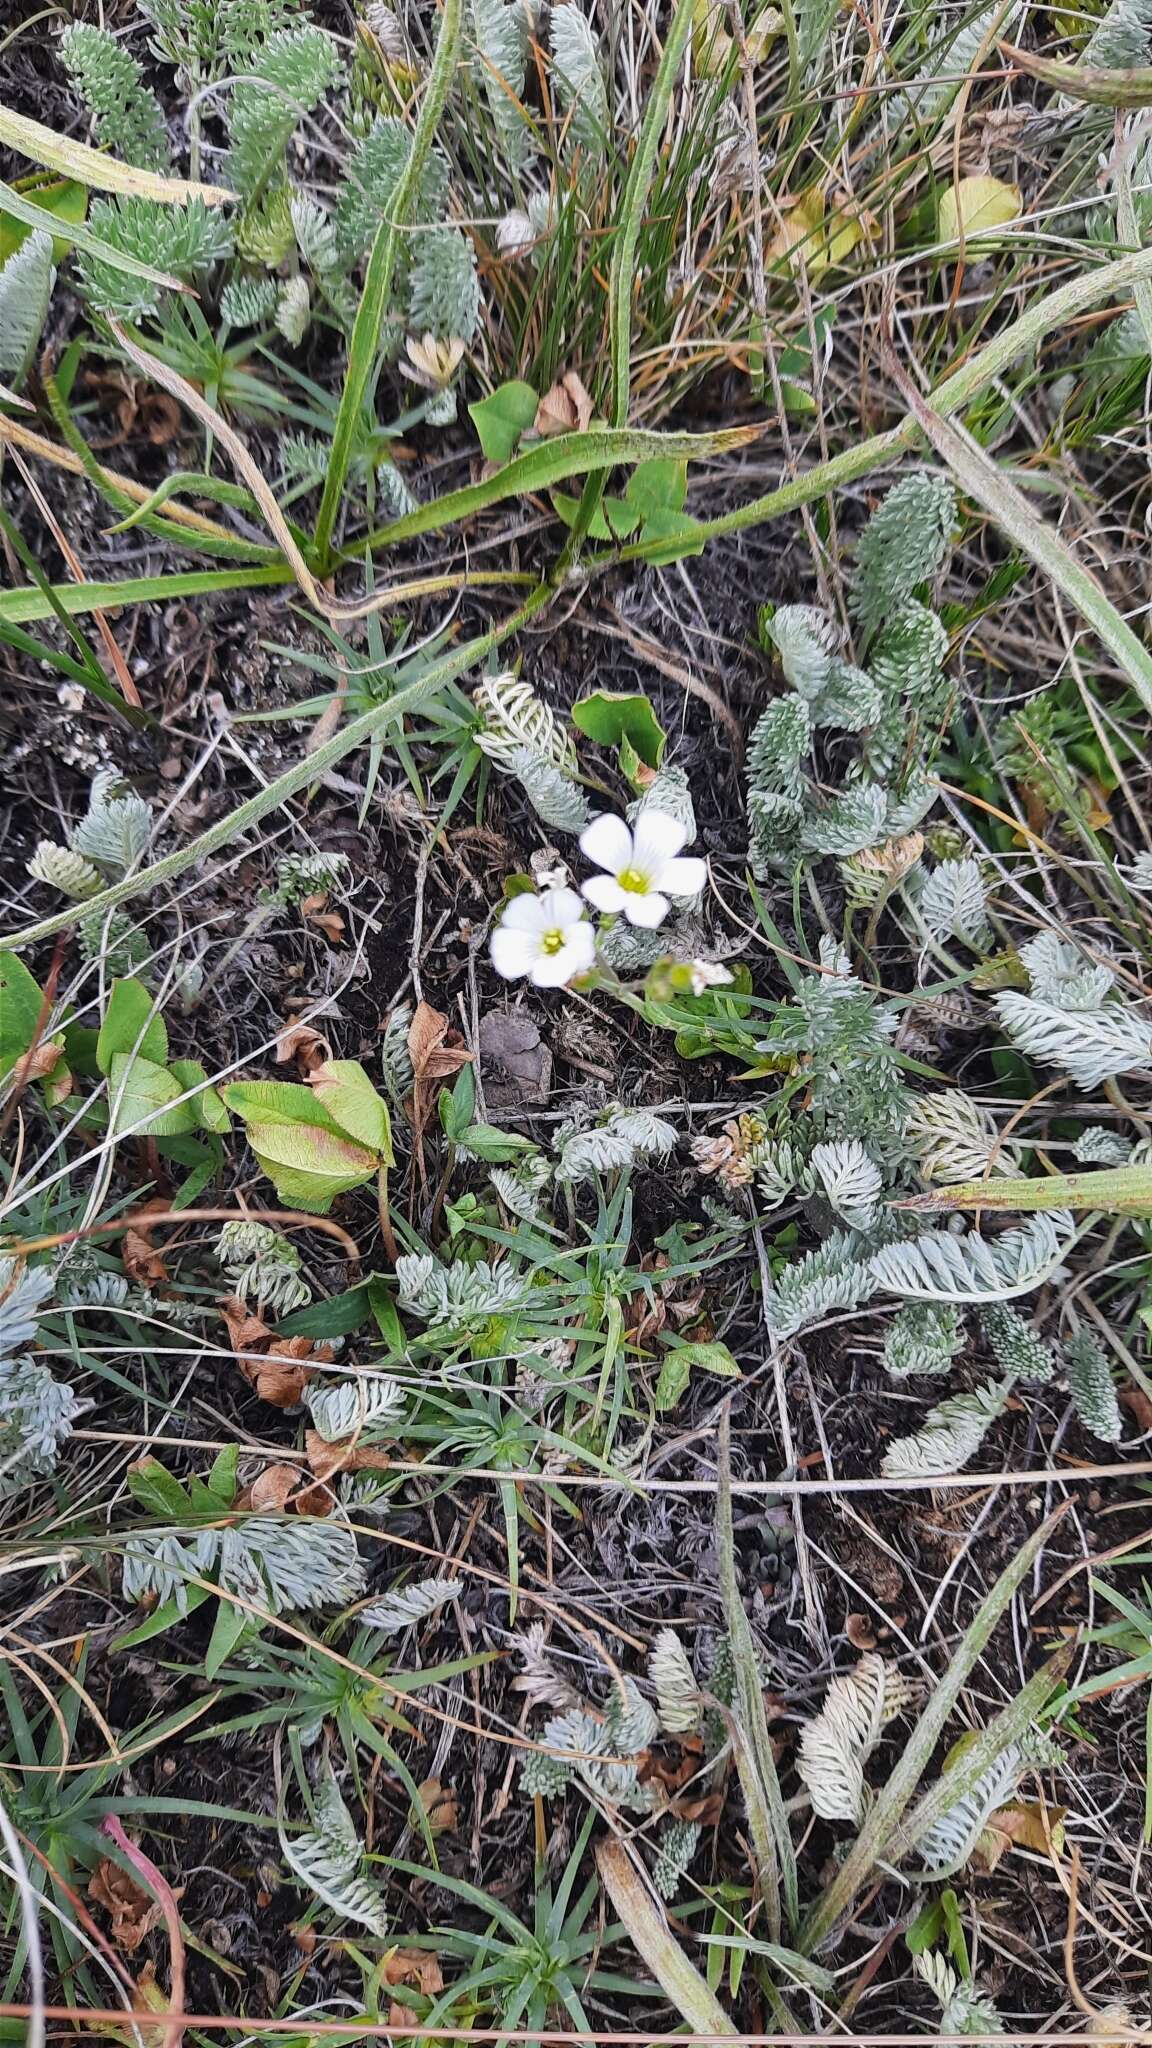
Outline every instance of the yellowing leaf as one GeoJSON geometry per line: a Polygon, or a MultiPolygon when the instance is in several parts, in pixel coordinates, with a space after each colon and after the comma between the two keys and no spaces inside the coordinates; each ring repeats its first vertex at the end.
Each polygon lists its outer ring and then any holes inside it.
{"type": "Polygon", "coordinates": [[[108,1081],[109,1097],[114,1113],[113,1128],[118,1134],[138,1130],[141,1137],[173,1136],[189,1132],[196,1127],[196,1118],[189,1102],[180,1102],[173,1108],[166,1106],[178,1101],[182,1091],[176,1078],[163,1066],[149,1059],[119,1051],[111,1056],[108,1081]]]}
{"type": "Polygon", "coordinates": [[[248,1135],[253,1152],[284,1202],[316,1214],[327,1214],[336,1196],[366,1183],[377,1171],[377,1158],[353,1141],[324,1128],[288,1124],[250,1125],[248,1135]]]}
{"type": "MultiPolygon", "coordinates": [[[[82,225],[87,216],[88,191],[84,185],[71,180],[59,180],[49,183],[21,181],[20,188],[42,208],[61,222],[62,232],[53,239],[53,262],[59,265],[67,254],[72,242],[66,228],[71,224],[82,225]]],[[[33,231],[28,224],[0,211],[0,264],[6,261],[33,231]]]]}
{"type": "Polygon", "coordinates": [[[379,1163],[394,1164],[388,1108],[357,1061],[335,1060],[317,1067],[310,1076],[313,1094],[340,1130],[375,1154],[379,1163]]]}
{"type": "Polygon", "coordinates": [[[987,235],[991,231],[1018,218],[1023,208],[1019,188],[987,175],[963,177],[956,185],[944,188],[939,197],[938,224],[939,239],[947,242],[987,235]]]}
{"type": "Polygon", "coordinates": [[[0,143],[55,172],[95,189],[136,195],[171,204],[186,204],[195,198],[210,206],[229,202],[237,196],[226,188],[166,177],[127,164],[107,154],[55,133],[51,128],[0,105],[0,143]]]}
{"type": "Polygon", "coordinates": [[[829,209],[825,192],[813,187],[789,208],[776,235],[765,252],[768,263],[789,263],[794,254],[801,257],[810,276],[817,277],[830,268],[842,263],[873,228],[871,217],[854,209],[842,198],[829,209]]]}

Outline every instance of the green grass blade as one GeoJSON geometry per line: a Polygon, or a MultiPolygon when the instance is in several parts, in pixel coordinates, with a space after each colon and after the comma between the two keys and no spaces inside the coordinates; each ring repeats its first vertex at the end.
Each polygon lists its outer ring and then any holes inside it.
{"type": "Polygon", "coordinates": [[[443,111],[455,69],[460,40],[463,0],[444,0],[434,59],[406,165],[394,193],[391,219],[383,221],[375,237],[350,343],[347,368],[332,441],[331,455],[316,524],[313,546],[321,565],[328,565],[335,522],[338,515],[358,427],[380,356],[380,336],[403,230],[443,111]]]}
{"type": "Polygon", "coordinates": [[[60,611],[74,617],[96,610],[108,610],[246,588],[265,588],[295,581],[287,565],[268,566],[233,570],[172,572],[108,582],[22,587],[0,592],[0,624],[23,625],[48,618],[60,611]]]}
{"type": "Polygon", "coordinates": [[[707,434],[669,433],[638,429],[592,429],[541,442],[478,483],[449,492],[371,534],[346,552],[355,555],[364,547],[383,548],[456,523],[507,499],[546,489],[573,476],[656,459],[699,461],[743,447],[760,435],[761,427],[725,429],[707,434]]]}
{"type": "Polygon", "coordinates": [[[0,212],[12,215],[30,228],[44,231],[55,239],[65,236],[69,243],[120,271],[181,294],[188,294],[191,288],[187,284],[128,255],[86,227],[74,222],[62,223],[58,217],[9,185],[0,180],[0,212]]]}

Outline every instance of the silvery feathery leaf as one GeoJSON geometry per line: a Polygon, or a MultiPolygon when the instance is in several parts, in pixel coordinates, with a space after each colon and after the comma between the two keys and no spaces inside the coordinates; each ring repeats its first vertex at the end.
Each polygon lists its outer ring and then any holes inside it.
{"type": "Polygon", "coordinates": [[[867,1230],[875,1219],[883,1184],[881,1171],[857,1138],[816,1145],[811,1152],[809,1164],[831,1205],[851,1229],[867,1230]]]}
{"type": "Polygon", "coordinates": [[[991,931],[987,917],[985,891],[979,863],[971,857],[944,861],[927,877],[919,891],[917,907],[927,929],[936,940],[959,939],[976,950],[982,950],[991,940],[991,931]]]}
{"type": "Polygon", "coordinates": [[[916,1152],[923,1179],[948,1184],[980,1179],[990,1174],[1013,1175],[1019,1168],[1019,1150],[1009,1141],[1001,1141],[994,1115],[961,1090],[949,1089],[917,1097],[907,1119],[904,1133],[916,1152]]]}
{"type": "MultiPolygon", "coordinates": [[[[1031,1731],[1010,1744],[938,1820],[918,1839],[916,1846],[926,1880],[939,1881],[964,1867],[994,1814],[1013,1799],[1028,1767],[1052,1766],[1062,1760],[1061,1752],[1051,1738],[1031,1731]]],[[[963,1755],[950,1768],[963,1778],[963,1755]]]]}
{"type": "Polygon", "coordinates": [[[1109,1167],[1120,1167],[1130,1162],[1131,1142],[1120,1133],[1101,1126],[1086,1127],[1071,1147],[1072,1155],[1079,1164],[1109,1167]]]}
{"type": "Polygon", "coordinates": [[[1038,1001],[1018,991],[1002,991],[996,1001],[1001,1024],[1012,1043],[1029,1057],[1067,1073],[1079,1088],[1089,1092],[1111,1077],[1152,1066],[1152,1023],[1133,1009],[1112,1005],[1093,1013],[1068,1011],[1038,1001]]]}
{"type": "Polygon", "coordinates": [[[951,1396],[930,1411],[919,1433],[893,1440],[884,1455],[880,1469],[885,1477],[939,1477],[962,1471],[978,1450],[993,1422],[1003,1413],[1012,1384],[1011,1378],[1000,1383],[989,1382],[971,1392],[951,1396]]]}
{"type": "Polygon", "coordinates": [[[531,684],[509,671],[485,678],[473,691],[473,703],[483,722],[475,737],[476,746],[499,765],[508,769],[517,750],[526,747],[548,758],[554,766],[570,774],[577,766],[571,741],[550,707],[542,700],[531,684]]]}
{"type": "Polygon", "coordinates": [[[869,630],[879,626],[923,584],[935,577],[947,555],[957,514],[955,492],[947,475],[912,473],[904,477],[886,493],[861,534],[856,551],[856,578],[852,596],[852,607],[869,630]]]}
{"type": "Polygon", "coordinates": [[[350,1814],[340,1794],[330,1763],[325,1762],[316,1800],[316,1827],[289,1835],[281,1825],[278,1829],[281,1852],[296,1881],[343,1919],[353,1920],[383,1940],[389,1928],[383,1899],[363,1870],[365,1852],[350,1814]]]}
{"type": "Polygon", "coordinates": [[[1042,1383],[1051,1380],[1057,1371],[1058,1361],[1053,1348],[1017,1310],[1003,1303],[992,1305],[981,1312],[980,1325],[1001,1371],[1023,1381],[1042,1383]]]}
{"type": "Polygon", "coordinates": [[[98,893],[104,886],[100,873],[92,863],[71,849],[43,840],[39,844],[27,867],[30,877],[56,889],[75,901],[82,901],[98,893]]]}
{"type": "Polygon", "coordinates": [[[1077,1414],[1083,1426],[1103,1443],[1119,1443],[1122,1433],[1122,1418],[1111,1363],[1103,1347],[1090,1330],[1082,1328],[1067,1340],[1063,1348],[1063,1362],[1068,1385],[1077,1414]]]}
{"type": "Polygon", "coordinates": [[[924,1233],[914,1239],[886,1246],[871,1254],[868,1264],[873,1282],[882,1289],[913,1300],[971,1302],[1001,1300],[1032,1291],[1048,1278],[1062,1259],[1066,1245],[1076,1226],[1068,1211],[1039,1212],[1020,1227],[990,1240],[971,1230],[961,1237],[946,1231],[924,1233]]]}
{"type": "Polygon", "coordinates": [[[518,782],[541,821],[556,830],[578,833],[591,821],[591,808],[582,788],[544,755],[531,748],[520,746],[512,749],[507,758],[506,771],[518,782]]]}
{"type": "Polygon", "coordinates": [[[964,1344],[964,1328],[956,1308],[950,1304],[914,1303],[900,1309],[889,1324],[885,1337],[882,1360],[885,1371],[893,1378],[937,1375],[948,1371],[964,1344]]]}
{"type": "Polygon", "coordinates": [[[1061,1009],[1094,1012],[1100,1008],[1115,983],[1115,972],[1110,965],[1092,960],[1077,946],[1053,932],[1044,931],[1019,948],[1019,956],[1028,971],[1032,994],[1037,1000],[1061,1009]]]}
{"type": "Polygon", "coordinates": [[[1004,2025],[992,2001],[972,1982],[962,1980],[944,1956],[933,1951],[924,1951],[913,1958],[916,1969],[933,1991],[942,2007],[939,2033],[946,2035],[965,2034],[980,2035],[997,2035],[1004,2032],[1004,2025]]]}
{"type": "Polygon", "coordinates": [[[686,846],[691,845],[697,836],[697,822],[687,775],[678,765],[666,765],[656,772],[652,780],[639,797],[628,805],[626,814],[629,823],[634,825],[639,818],[649,811],[673,817],[687,832],[686,846]]]}
{"type": "Polygon", "coordinates": [[[357,1616],[358,1624],[374,1627],[386,1635],[392,1635],[432,1615],[449,1603],[459,1598],[463,1590],[463,1582],[458,1579],[428,1578],[391,1591],[361,1610],[357,1616]]]}
{"type": "Polygon", "coordinates": [[[326,1442],[341,1442],[354,1435],[374,1437],[395,1433],[405,1406],[406,1396],[403,1386],[396,1380],[366,1374],[333,1383],[314,1381],[305,1388],[304,1397],[317,1431],[326,1442]]]}
{"type": "Polygon", "coordinates": [[[699,1822],[674,1818],[667,1822],[659,1839],[657,1856],[652,1873],[653,1884],[660,1897],[669,1903],[675,1899],[700,1840],[702,1831],[699,1822]]]}
{"type": "Polygon", "coordinates": [[[824,1819],[842,1819],[859,1823],[863,1817],[866,1795],[864,1767],[888,1722],[904,1711],[910,1691],[899,1673],[880,1656],[870,1653],[862,1657],[854,1669],[831,1680],[819,1715],[802,1723],[797,1766],[800,1778],[810,1794],[814,1811],[824,1819]]]}
{"type": "Polygon", "coordinates": [[[656,1692],[659,1721],[664,1731],[672,1735],[692,1733],[699,1727],[703,1710],[703,1702],[698,1682],[679,1637],[672,1629],[661,1629],[656,1633],[648,1661],[648,1676],[656,1692]]]}
{"type": "Polygon", "coordinates": [[[854,1245],[845,1233],[836,1231],[819,1247],[777,1271],[765,1300],[765,1314],[772,1331],[779,1337],[789,1336],[835,1312],[854,1308],[864,1295],[874,1290],[876,1284],[867,1261],[858,1256],[854,1245]]]}
{"type": "Polygon", "coordinates": [[[13,1258],[0,1256],[0,1357],[10,1357],[24,1350],[36,1340],[39,1317],[53,1289],[53,1274],[50,1266],[30,1267],[13,1258]]]}
{"type": "Polygon", "coordinates": [[[151,812],[146,802],[125,787],[117,770],[100,770],[94,780],[90,791],[88,811],[70,835],[70,850],[109,872],[117,879],[142,859],[151,829],[151,812]]]}

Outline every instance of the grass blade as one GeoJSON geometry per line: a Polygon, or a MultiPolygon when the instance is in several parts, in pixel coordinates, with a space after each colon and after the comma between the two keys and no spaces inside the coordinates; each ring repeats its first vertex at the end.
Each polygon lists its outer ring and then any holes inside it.
{"type": "Polygon", "coordinates": [[[1005,42],[1000,45],[1002,55],[1018,69],[1050,87],[1084,104],[1119,107],[1134,107],[1152,104],[1152,68],[1113,70],[1084,67],[1058,60],[1047,59],[1005,42]]]}
{"type": "Polygon", "coordinates": [[[1152,1216],[1152,1168],[1138,1166],[1094,1171],[1089,1173],[962,1183],[910,1198],[893,1206],[920,1211],[982,1209],[1032,1212],[1063,1208],[1086,1210],[1108,1215],[1152,1216]]]}
{"type": "Polygon", "coordinates": [[[23,625],[64,613],[74,617],[95,610],[107,610],[245,588],[262,588],[292,582],[292,573],[286,566],[274,565],[264,568],[246,568],[233,570],[177,572],[125,579],[117,582],[22,587],[0,592],[0,624],[23,625]]]}
{"type": "Polygon", "coordinates": [[[805,1953],[812,1953],[849,1908],[880,1858],[888,1853],[911,1800],[945,1728],[962,1689],[1014,1595],[1066,1510],[1061,1506],[1038,1527],[989,1591],[928,1702],[886,1784],[880,1789],[863,1826],[835,1878],[809,1912],[797,1942],[805,1953]]]}
{"type": "MultiPolygon", "coordinates": [[[[0,105],[0,143],[63,176],[98,190],[128,194],[181,206],[196,198],[209,207],[233,201],[237,195],[226,188],[166,177],[122,162],[110,155],[60,135],[39,122],[0,105]]],[[[70,224],[66,229],[68,240],[79,240],[74,226],[70,224]]],[[[15,211],[4,198],[4,211],[15,211]]],[[[136,274],[156,276],[142,268],[136,274]]],[[[61,223],[53,217],[57,233],[61,223]]]]}
{"type": "Polygon", "coordinates": [[[406,165],[393,196],[391,219],[382,221],[374,241],[349,348],[347,369],[332,441],[331,453],[314,535],[315,553],[322,564],[328,564],[333,534],[359,424],[380,357],[380,336],[403,229],[445,105],[455,68],[460,40],[463,0],[444,0],[435,54],[406,165]]]}
{"type": "Polygon", "coordinates": [[[719,1423],[716,1528],[720,1584],[735,1673],[733,1712],[735,1758],[748,1814],[770,1936],[779,1941],[782,1903],[789,1928],[794,1930],[799,1915],[796,1861],[788,1819],[780,1788],[765,1710],[754,1641],[736,1582],[731,1484],[730,1443],[730,1409],[725,1405],[719,1423]]]}
{"type": "Polygon", "coordinates": [[[732,2023],[702,1977],[670,1933],[664,1914],[659,1910],[622,1842],[610,1836],[596,1845],[595,1858],[599,1875],[613,1906],[642,1959],[692,2031],[708,2035],[731,2035],[732,2023]]]}
{"type": "Polygon", "coordinates": [[[33,229],[40,229],[56,239],[64,233],[69,243],[100,259],[116,269],[181,294],[189,295],[192,288],[182,281],[158,270],[125,253],[86,227],[72,222],[62,224],[58,217],[0,180],[0,213],[10,214],[33,229]]]}

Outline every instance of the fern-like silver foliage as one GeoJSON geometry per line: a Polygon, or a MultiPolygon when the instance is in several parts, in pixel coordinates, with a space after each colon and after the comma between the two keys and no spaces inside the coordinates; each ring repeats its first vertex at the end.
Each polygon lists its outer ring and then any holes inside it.
{"type": "Polygon", "coordinates": [[[853,607],[867,631],[880,627],[923,584],[934,578],[946,559],[956,518],[956,493],[945,475],[912,473],[888,491],[861,534],[856,551],[856,579],[852,597],[853,607]]]}
{"type": "Polygon", "coordinates": [[[126,788],[118,771],[109,769],[98,772],[91,785],[87,813],[70,834],[71,850],[104,871],[113,879],[119,879],[138,863],[146,850],[151,829],[151,812],[144,799],[126,788]]]}
{"type": "Polygon", "coordinates": [[[963,1348],[965,1340],[964,1326],[957,1309],[949,1304],[931,1303],[913,1303],[898,1311],[889,1324],[885,1336],[881,1362],[889,1376],[896,1379],[918,1376],[936,1376],[949,1371],[953,1361],[963,1348]]]}
{"type": "Polygon", "coordinates": [[[1057,1371],[1058,1361],[1053,1348],[1019,1312],[1007,1304],[999,1303],[984,1309],[980,1316],[981,1327],[1001,1371],[1015,1379],[1043,1384],[1052,1379],[1057,1371]]]}
{"type": "Polygon", "coordinates": [[[326,1761],[316,1795],[316,1825],[289,1835],[282,1826],[278,1829],[281,1852],[295,1880],[341,1918],[365,1927],[380,1939],[386,1938],[388,1930],[387,1912],[381,1895],[364,1870],[365,1851],[348,1808],[341,1797],[331,1765],[326,1761]]]}
{"type": "Polygon", "coordinates": [[[376,1629],[386,1636],[395,1634],[428,1618],[459,1597],[464,1589],[461,1579],[427,1578],[391,1591],[362,1609],[356,1617],[359,1623],[376,1629]]]}
{"type": "Polygon", "coordinates": [[[686,771],[674,764],[659,769],[641,795],[628,805],[626,816],[632,826],[648,811],[671,817],[684,827],[687,837],[685,844],[690,845],[697,837],[697,820],[686,771]]]}
{"type": "Polygon", "coordinates": [[[221,291],[220,306],[221,316],[229,325],[241,329],[260,327],[272,322],[276,310],[278,295],[276,283],[269,277],[241,277],[229,281],[221,291]]]}
{"type": "Polygon", "coordinates": [[[145,84],[142,65],[113,33],[90,24],[74,23],[60,36],[60,54],[74,84],[92,116],[97,142],[127,162],[146,170],[165,172],[171,164],[168,137],[160,104],[145,84]]]}
{"type": "Polygon", "coordinates": [[[0,377],[8,386],[19,386],[29,369],[46,322],[56,274],[53,262],[53,240],[48,232],[35,229],[0,267],[0,377]]]}
{"type": "Polygon", "coordinates": [[[961,1978],[946,1957],[935,1951],[927,1950],[915,1956],[914,1961],[917,1971],[934,1993],[941,2007],[939,2033],[946,2036],[963,2034],[992,2036],[1004,2033],[1004,2024],[990,1997],[971,1980],[961,1978]]]}
{"type": "Polygon", "coordinates": [[[863,1819],[866,1800],[864,1768],[887,1723],[905,1710],[910,1693],[901,1675],[878,1654],[868,1652],[853,1669],[832,1679],[819,1714],[802,1724],[797,1762],[798,1774],[809,1793],[814,1811],[824,1819],[841,1819],[858,1823],[863,1819]]]}
{"type": "Polygon", "coordinates": [[[886,1291],[917,1301],[982,1303],[1008,1299],[1033,1291],[1049,1278],[1060,1262],[1075,1225],[1070,1211],[1055,1210],[1035,1214],[1022,1226],[988,1240],[973,1230],[959,1236],[947,1231],[927,1232],[917,1238],[885,1246],[871,1254],[867,1264],[874,1284],[886,1291]]]}
{"type": "Polygon", "coordinates": [[[1038,1001],[1018,991],[1005,990],[996,999],[1001,1026],[1012,1043],[1029,1058],[1066,1073],[1083,1091],[1091,1091],[1113,1076],[1149,1068],[1152,1063],[1152,1023],[1134,1008],[1112,1004],[1095,1012],[1071,1011],[1038,1001]]]}
{"type": "MultiPolygon", "coordinates": [[[[476,49],[475,67],[482,84],[492,118],[492,127],[509,172],[522,173],[533,152],[532,131],[523,109],[527,46],[527,17],[520,0],[471,0],[471,26],[476,49]]],[[[529,221],[529,239],[533,231],[529,221]]]]}
{"type": "Polygon", "coordinates": [[[663,1628],[656,1633],[648,1661],[648,1676],[656,1693],[657,1711],[661,1728],[669,1735],[683,1735],[693,1733],[700,1727],[703,1711],[703,1701],[698,1681],[679,1637],[673,1629],[663,1628]]]}
{"type": "Polygon", "coordinates": [[[274,316],[274,325],[282,337],[292,346],[298,346],[307,333],[311,318],[311,296],[306,278],[300,273],[285,281],[279,293],[274,316]]]}
{"type": "Polygon", "coordinates": [[[600,158],[611,134],[608,98],[598,38],[576,0],[565,0],[551,11],[551,44],[554,80],[572,137],[586,151],[600,158]]]}
{"type": "Polygon", "coordinates": [[[666,1823],[659,1839],[658,1852],[652,1871],[652,1881],[659,1896],[669,1903],[676,1898],[700,1840],[702,1831],[699,1822],[674,1818],[666,1823]]]}
{"type": "Polygon", "coordinates": [[[374,1438],[395,1434],[406,1403],[405,1390],[399,1382],[376,1375],[365,1374],[333,1382],[314,1380],[306,1387],[304,1397],[314,1426],[326,1443],[342,1442],[353,1436],[374,1438]]]}
{"type": "Polygon", "coordinates": [[[1119,1443],[1122,1435],[1122,1419],[1111,1362],[1103,1346],[1090,1330],[1081,1327],[1063,1346],[1063,1363],[1068,1385],[1077,1414],[1083,1426],[1103,1443],[1119,1443]]]}
{"type": "Polygon", "coordinates": [[[543,1213],[543,1197],[552,1176],[552,1167],[542,1155],[528,1155],[513,1166],[494,1167],[489,1175],[491,1183],[501,1201],[511,1214],[526,1222],[533,1223],[539,1221],[543,1213]]]}
{"type": "MultiPolygon", "coordinates": [[[[1053,1766],[1062,1760],[1058,1745],[1038,1731],[1029,1731],[1006,1747],[990,1766],[960,1793],[954,1804],[920,1836],[915,1846],[924,1867],[921,1873],[925,1881],[939,1881],[964,1868],[994,1814],[1014,1798],[1026,1769],[1053,1766]]],[[[964,1759],[962,1754],[947,1771],[964,1778],[964,1759]]]]}
{"type": "Polygon", "coordinates": [[[919,891],[917,907],[927,931],[937,940],[958,939],[975,950],[982,951],[991,941],[991,930],[988,921],[984,885],[979,864],[973,857],[942,861],[926,879],[919,891]]]}
{"type": "Polygon", "coordinates": [[[845,1232],[833,1232],[823,1245],[795,1260],[776,1274],[765,1301],[765,1315],[771,1329],[779,1337],[789,1336],[834,1313],[851,1309],[876,1286],[866,1259],[860,1259],[853,1242],[845,1232]]]}
{"type": "Polygon", "coordinates": [[[153,1595],[160,1605],[174,1601],[180,1614],[186,1613],[190,1580],[213,1573],[222,1590],[235,1593],[272,1613],[309,1610],[354,1599],[363,1590],[364,1571],[352,1533],[339,1520],[285,1516],[251,1516],[224,1529],[213,1527],[159,1537],[153,1532],[128,1537],[124,1549],[123,1588],[126,1597],[137,1601],[153,1595]]]}
{"type": "Polygon", "coordinates": [[[529,1282],[508,1259],[496,1267],[482,1260],[472,1266],[461,1260],[446,1266],[430,1254],[402,1254],[395,1266],[400,1307],[434,1325],[449,1324],[464,1327],[473,1320],[507,1313],[525,1301],[529,1282]]]}
{"type": "Polygon", "coordinates": [[[651,1111],[615,1107],[603,1124],[592,1130],[574,1132],[559,1139],[556,1175],[558,1180],[576,1183],[592,1179],[596,1174],[622,1171],[648,1161],[661,1161],[669,1157],[678,1139],[677,1127],[651,1111]]]}
{"type": "Polygon", "coordinates": [[[41,840],[27,866],[30,877],[56,889],[74,901],[83,901],[100,892],[104,884],[98,869],[80,854],[46,840],[41,840]]]}
{"type": "Polygon", "coordinates": [[[982,1179],[990,1175],[1013,1175],[1018,1169],[1019,1151],[1010,1141],[1001,1142],[994,1115],[961,1090],[948,1089],[917,1097],[907,1120],[905,1135],[914,1149],[923,1179],[947,1185],[982,1179]]]}
{"type": "Polygon", "coordinates": [[[857,1138],[815,1145],[810,1156],[809,1165],[830,1204],[850,1229],[868,1230],[876,1219],[883,1183],[881,1170],[857,1138]]]}
{"type": "Polygon", "coordinates": [[[1031,994],[1038,1000],[1064,1010],[1097,1011],[1115,984],[1115,970],[1106,963],[1093,961],[1077,946],[1053,932],[1045,930],[1019,948],[1019,956],[1028,971],[1031,994]]]}
{"type": "Polygon", "coordinates": [[[79,1399],[67,1383],[56,1380],[46,1366],[28,1351],[36,1339],[40,1314],[54,1286],[53,1273],[48,1267],[29,1268],[10,1258],[0,1258],[0,1500],[22,1492],[36,1478],[53,1470],[76,1419],[90,1404],[79,1399]]]}
{"type": "Polygon", "coordinates": [[[475,334],[480,314],[480,291],[476,268],[476,250],[469,236],[454,226],[445,226],[429,230],[417,237],[409,284],[409,324],[414,332],[443,340],[454,339],[468,344],[475,334]]]}
{"type": "Polygon", "coordinates": [[[806,851],[817,856],[852,856],[888,838],[888,794],[882,786],[870,783],[856,783],[819,807],[805,823],[800,842],[806,851]]]}
{"type": "Polygon", "coordinates": [[[1092,1126],[1084,1129],[1071,1146],[1072,1155],[1079,1164],[1107,1167],[1118,1167],[1129,1163],[1132,1149],[1131,1142],[1120,1133],[1103,1126],[1092,1126]]]}
{"type": "Polygon", "coordinates": [[[1004,1411],[1012,1383],[1009,1378],[1002,1382],[988,1382],[969,1393],[952,1395],[931,1410],[918,1433],[893,1440],[884,1455],[880,1469],[885,1477],[943,1477],[963,1470],[979,1449],[992,1424],[1004,1411]]]}

